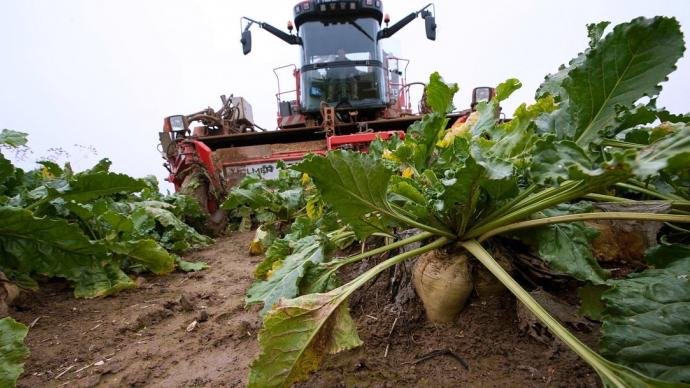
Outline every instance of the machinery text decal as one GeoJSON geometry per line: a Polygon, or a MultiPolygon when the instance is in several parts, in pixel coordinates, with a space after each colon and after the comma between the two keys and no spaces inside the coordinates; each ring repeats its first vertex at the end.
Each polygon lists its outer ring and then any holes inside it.
{"type": "MultiPolygon", "coordinates": [[[[265,179],[277,179],[279,170],[275,162],[253,164],[242,166],[225,166],[224,171],[226,178],[230,179],[251,174],[255,174],[265,179]]],[[[285,161],[285,165],[291,165],[296,163],[299,161],[285,161]]]]}

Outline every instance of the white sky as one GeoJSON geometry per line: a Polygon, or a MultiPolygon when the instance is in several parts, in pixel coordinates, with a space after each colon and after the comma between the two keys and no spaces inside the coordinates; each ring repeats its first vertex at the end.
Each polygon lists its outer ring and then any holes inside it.
{"type": "MultiPolygon", "coordinates": [[[[248,16],[284,29],[296,0],[245,1],[229,0],[206,1],[136,0],[0,0],[0,127],[29,132],[32,154],[27,156],[28,162],[47,156],[51,147],[61,147],[70,152],[73,166],[82,170],[103,156],[113,160],[113,169],[138,177],[154,173],[161,182],[166,173],[156,147],[163,116],[192,113],[206,107],[219,108],[221,94],[243,96],[252,104],[256,123],[267,128],[275,128],[277,83],[272,68],[298,62],[298,47],[288,45],[255,26],[253,30],[253,51],[247,56],[241,55],[239,17],[248,16]],[[88,147],[96,149],[95,157],[88,147]]],[[[425,40],[423,19],[417,19],[389,40],[397,55],[411,59],[407,81],[426,81],[430,72],[439,71],[446,81],[459,83],[461,90],[454,102],[459,109],[468,107],[473,86],[493,86],[511,76],[520,79],[524,85],[503,107],[508,114],[520,103],[532,101],[535,89],[546,75],[587,47],[585,24],[605,20],[620,23],[638,16],[668,15],[678,17],[687,40],[690,35],[690,0],[622,1],[487,0],[479,1],[436,0],[437,41],[425,40]]],[[[658,104],[678,113],[690,111],[690,56],[687,52],[665,86],[658,104]]],[[[384,0],[384,8],[394,22],[425,5],[428,0],[412,1],[384,0]]]]}

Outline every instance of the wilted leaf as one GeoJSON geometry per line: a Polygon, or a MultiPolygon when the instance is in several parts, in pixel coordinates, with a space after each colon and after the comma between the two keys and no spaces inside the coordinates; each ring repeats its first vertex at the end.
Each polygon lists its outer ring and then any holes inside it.
{"type": "Polygon", "coordinates": [[[287,387],[296,382],[304,379],[317,368],[326,353],[334,353],[356,347],[362,343],[358,336],[347,306],[342,304],[347,298],[343,296],[342,290],[338,289],[326,294],[310,294],[294,299],[282,300],[265,316],[263,329],[259,332],[259,340],[262,350],[258,358],[252,363],[249,379],[249,387],[287,387]]]}
{"type": "Polygon", "coordinates": [[[264,253],[265,249],[272,244],[273,240],[276,236],[270,237],[269,233],[273,234],[272,230],[267,228],[265,225],[261,225],[256,229],[254,238],[250,241],[249,250],[249,255],[258,255],[264,253]]]}
{"type": "Polygon", "coordinates": [[[432,243],[391,258],[377,265],[350,282],[327,293],[308,294],[295,299],[281,299],[265,317],[263,327],[259,334],[261,352],[257,360],[252,363],[249,381],[250,387],[283,387],[305,378],[318,367],[325,353],[333,353],[359,346],[361,342],[356,333],[356,329],[347,309],[347,305],[343,305],[354,291],[386,269],[404,260],[445,245],[450,241],[446,238],[439,238],[432,243]]]}
{"type": "Polygon", "coordinates": [[[166,232],[161,237],[160,243],[169,250],[176,252],[180,252],[192,248],[197,248],[206,246],[212,242],[210,238],[201,234],[178,218],[169,210],[155,206],[147,205],[145,201],[141,203],[133,203],[132,206],[136,209],[134,212],[137,216],[134,222],[134,229],[138,231],[141,237],[147,237],[150,227],[155,226],[156,221],[166,228],[166,232]]]}
{"type": "MultiPolygon", "coordinates": [[[[137,287],[132,279],[124,273],[117,263],[104,260],[100,263],[96,263],[90,267],[83,266],[79,267],[74,267],[74,271],[80,271],[73,283],[75,297],[88,298],[92,298],[111,295],[126,289],[137,287]]],[[[52,276],[60,276],[58,273],[52,276]]]]}
{"type": "Polygon", "coordinates": [[[254,272],[255,279],[265,279],[267,272],[273,268],[273,264],[278,261],[282,261],[286,257],[292,252],[292,248],[290,246],[290,241],[286,239],[276,239],[266,251],[264,259],[261,263],[258,264],[254,272]]]}

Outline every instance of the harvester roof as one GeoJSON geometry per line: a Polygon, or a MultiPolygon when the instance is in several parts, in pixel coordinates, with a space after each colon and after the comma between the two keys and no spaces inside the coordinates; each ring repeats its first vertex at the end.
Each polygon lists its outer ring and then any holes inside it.
{"type": "Polygon", "coordinates": [[[304,23],[308,21],[317,21],[344,20],[363,17],[372,17],[376,19],[380,25],[383,18],[382,4],[381,0],[308,0],[297,3],[294,7],[294,19],[297,30],[304,23]]]}

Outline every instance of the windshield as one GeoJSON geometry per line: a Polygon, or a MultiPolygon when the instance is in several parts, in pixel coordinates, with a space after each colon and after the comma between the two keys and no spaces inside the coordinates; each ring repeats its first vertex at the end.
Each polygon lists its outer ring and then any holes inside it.
{"type": "Polygon", "coordinates": [[[303,65],[318,64],[348,60],[353,61],[378,59],[376,37],[378,30],[378,22],[373,18],[361,18],[348,20],[330,21],[314,21],[306,22],[300,26],[299,34],[303,42],[303,65]]]}
{"type": "Polygon", "coordinates": [[[303,61],[301,71],[301,99],[302,109],[306,112],[318,112],[323,101],[337,107],[364,108],[385,106],[384,96],[385,88],[384,75],[376,38],[379,27],[378,21],[373,18],[346,19],[341,17],[336,21],[311,21],[303,23],[300,27],[299,33],[303,43],[303,61]]]}

